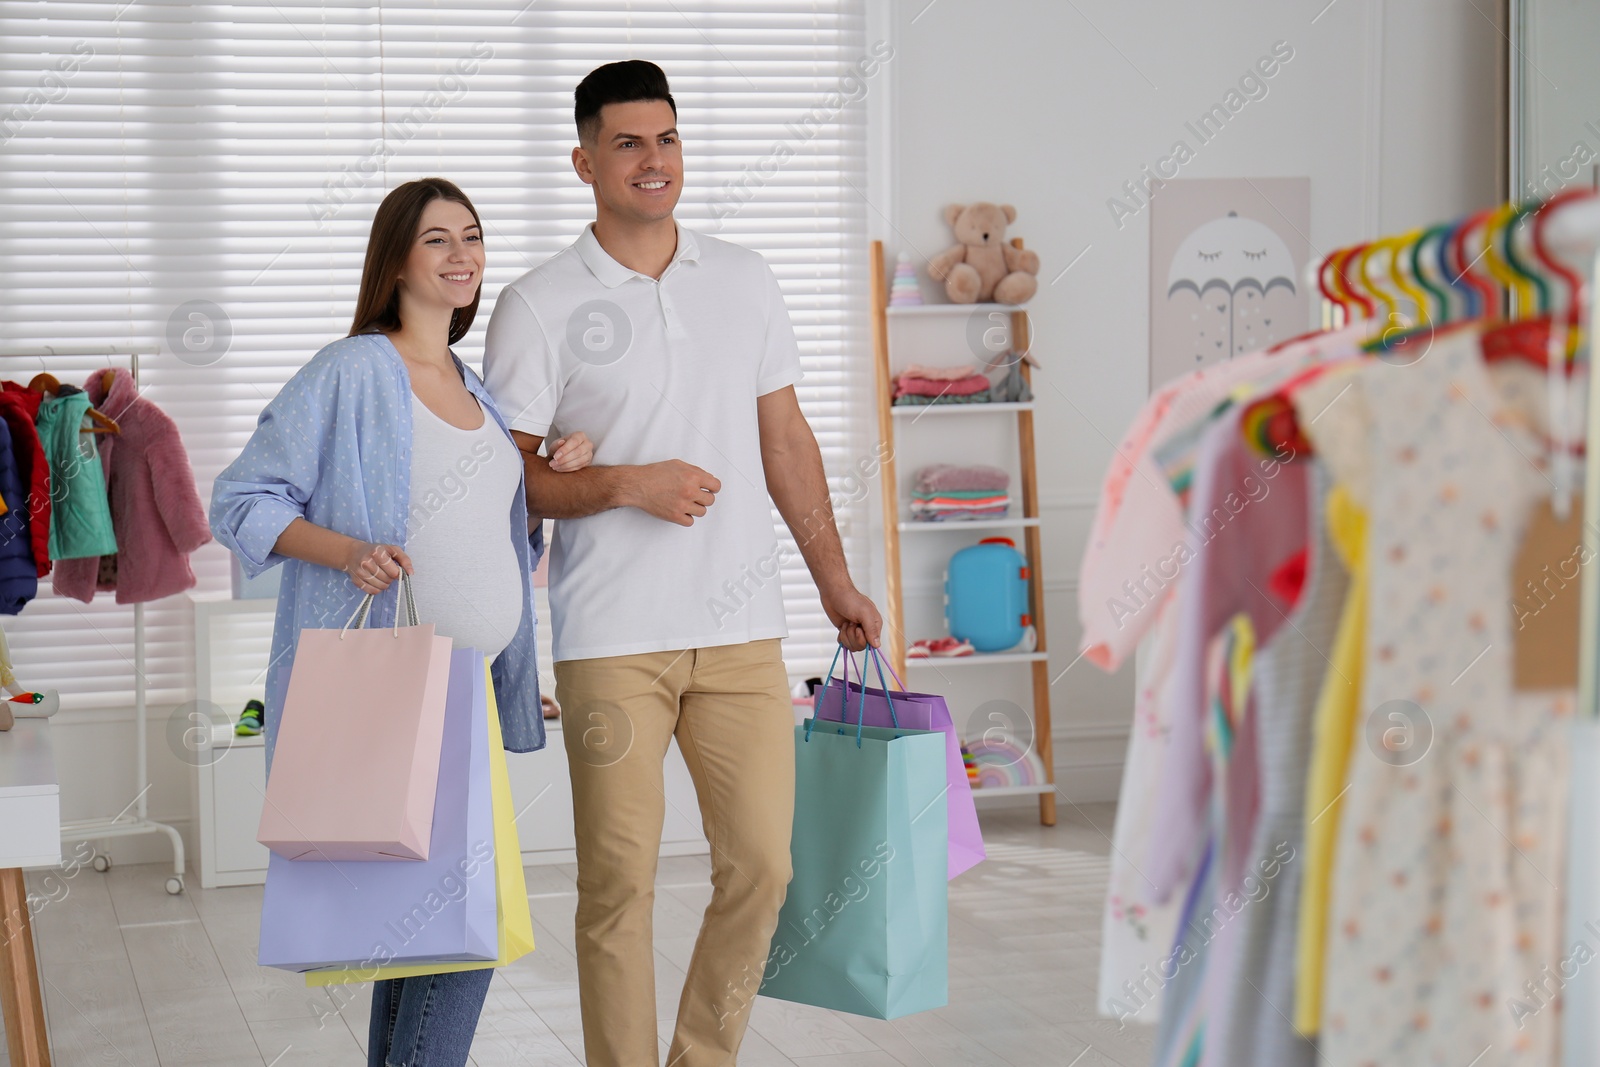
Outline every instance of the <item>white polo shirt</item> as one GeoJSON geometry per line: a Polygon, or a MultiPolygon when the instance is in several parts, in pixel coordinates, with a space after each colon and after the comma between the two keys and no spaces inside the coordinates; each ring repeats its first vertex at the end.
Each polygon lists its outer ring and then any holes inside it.
{"type": "Polygon", "coordinates": [[[761,457],[756,398],[802,379],[797,342],[776,277],[759,253],[678,226],[676,252],[659,280],[621,265],[601,248],[590,223],[576,242],[501,290],[488,327],[483,365],[485,383],[511,428],[552,439],[581,429],[594,441],[596,465],[642,465],[675,458],[702,468],[720,479],[721,489],[707,513],[685,528],[630,507],[555,522],[549,571],[555,661],[724,645],[787,635],[779,570],[782,561],[761,457]]]}

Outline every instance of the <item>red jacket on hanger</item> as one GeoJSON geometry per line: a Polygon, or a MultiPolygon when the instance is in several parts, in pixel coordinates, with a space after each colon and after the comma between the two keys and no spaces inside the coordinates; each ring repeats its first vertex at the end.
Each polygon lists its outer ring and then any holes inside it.
{"type": "Polygon", "coordinates": [[[119,424],[121,433],[100,435],[98,441],[106,473],[113,527],[118,547],[115,569],[100,567],[103,557],[57,560],[51,587],[57,593],[89,603],[97,590],[115,590],[117,603],[142,603],[185,591],[197,583],[187,556],[212,538],[191,467],[175,422],[152,402],[140,397],[130,371],[115,368],[109,394],[104,385],[105,370],[93,372],[83,386],[94,406],[119,424]]]}
{"type": "Polygon", "coordinates": [[[48,547],[48,536],[51,513],[49,464],[37,433],[36,418],[41,396],[9,381],[0,384],[0,414],[10,431],[13,450],[27,494],[28,526],[32,552],[38,577],[48,576],[52,568],[48,547]]]}

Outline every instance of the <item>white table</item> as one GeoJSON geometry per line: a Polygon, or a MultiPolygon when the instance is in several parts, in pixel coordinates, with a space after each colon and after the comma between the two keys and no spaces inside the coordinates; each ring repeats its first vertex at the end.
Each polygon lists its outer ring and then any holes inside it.
{"type": "Polygon", "coordinates": [[[47,719],[20,718],[10,731],[0,732],[0,936],[4,946],[0,956],[0,1007],[3,1011],[10,1067],[50,1067],[51,1062],[30,915],[22,868],[59,865],[61,856],[59,788],[47,719]]]}

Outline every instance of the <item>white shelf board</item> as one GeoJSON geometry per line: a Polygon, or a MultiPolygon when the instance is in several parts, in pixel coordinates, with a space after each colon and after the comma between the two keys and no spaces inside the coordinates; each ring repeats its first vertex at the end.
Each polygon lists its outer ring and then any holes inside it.
{"type": "Polygon", "coordinates": [[[1031,402],[981,402],[965,404],[955,403],[919,405],[891,405],[891,412],[895,417],[908,416],[915,418],[925,414],[935,415],[972,414],[1033,411],[1035,404],[1031,402]]]}
{"type": "Polygon", "coordinates": [[[960,313],[968,314],[993,312],[1010,313],[1026,311],[1026,305],[1009,305],[994,303],[974,303],[968,304],[946,303],[927,303],[919,305],[889,305],[886,309],[887,315],[892,317],[907,316],[950,315],[960,313]]]}
{"type": "Polygon", "coordinates": [[[906,663],[907,668],[919,666],[973,666],[993,664],[1033,662],[1048,660],[1047,652],[1006,652],[1004,653],[975,653],[970,655],[957,657],[941,657],[907,658],[906,663]]]}
{"type": "Polygon", "coordinates": [[[1050,784],[995,787],[986,787],[976,786],[972,787],[971,791],[973,798],[1031,795],[1052,793],[1055,787],[1050,784]]]}
{"type": "Polygon", "coordinates": [[[1027,527],[1038,527],[1041,520],[1037,517],[1019,517],[1014,518],[971,520],[956,520],[943,522],[923,521],[902,521],[897,524],[901,532],[946,532],[972,530],[1027,527]]]}

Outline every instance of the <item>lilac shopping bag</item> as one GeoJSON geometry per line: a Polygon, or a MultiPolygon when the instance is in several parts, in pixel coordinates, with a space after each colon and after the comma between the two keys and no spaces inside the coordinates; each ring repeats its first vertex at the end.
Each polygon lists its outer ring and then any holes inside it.
{"type": "Polygon", "coordinates": [[[363,628],[375,594],[366,597],[343,629],[302,629],[274,740],[275,750],[256,839],[276,855],[291,859],[372,861],[428,859],[452,643],[430,624],[418,625],[409,576],[403,576],[397,594],[405,594],[393,628],[363,628]],[[411,624],[399,624],[403,613],[411,624]]]}
{"type": "MultiPolygon", "coordinates": [[[[881,688],[865,688],[864,724],[875,727],[898,727],[911,730],[941,731],[945,738],[949,838],[948,877],[953,878],[987,858],[960,745],[947,704],[941,695],[888,690],[883,678],[883,657],[875,648],[867,648],[867,662],[877,664],[881,688]]],[[[844,678],[834,678],[831,665],[826,685],[816,694],[815,719],[853,724],[862,718],[863,684],[849,680],[851,656],[846,659],[844,678]]],[[[895,681],[904,688],[896,674],[895,681]]],[[[859,675],[865,680],[865,669],[859,675]]]]}
{"type": "Polygon", "coordinates": [[[262,965],[297,971],[328,967],[365,968],[395,963],[494,960],[498,957],[497,897],[485,658],[479,650],[452,651],[429,858],[425,860],[382,860],[355,862],[270,857],[263,897],[258,961],[262,965]]]}

